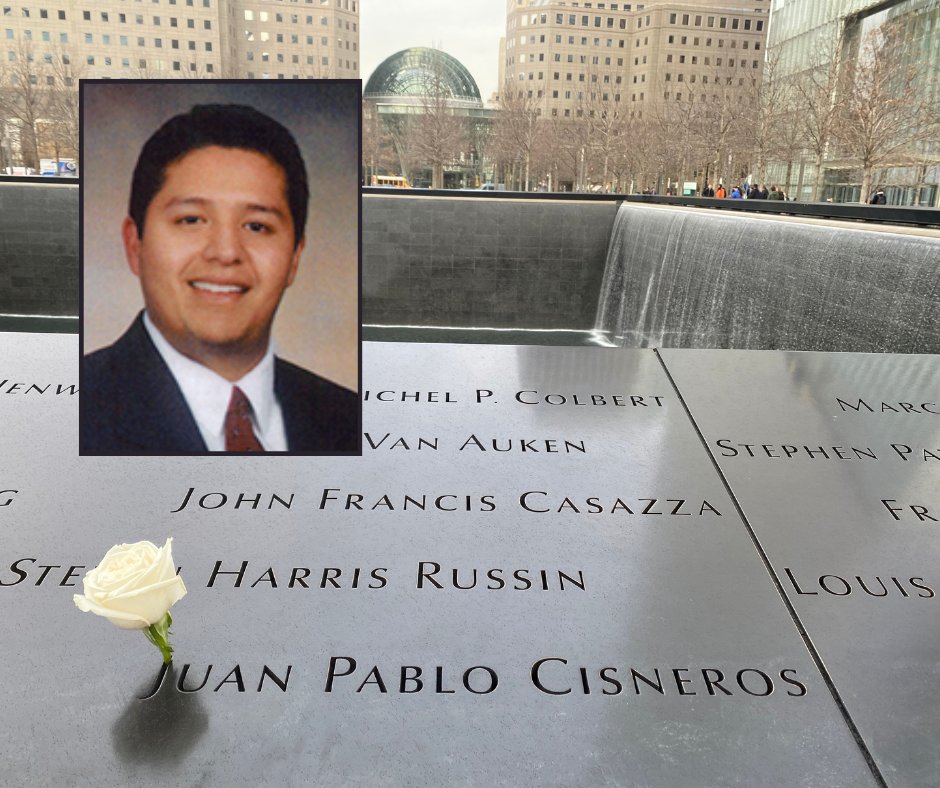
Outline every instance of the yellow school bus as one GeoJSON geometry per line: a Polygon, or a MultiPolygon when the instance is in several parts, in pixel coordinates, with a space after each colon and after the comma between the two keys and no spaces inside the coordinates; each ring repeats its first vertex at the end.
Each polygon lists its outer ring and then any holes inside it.
{"type": "Polygon", "coordinates": [[[402,176],[386,175],[373,175],[371,178],[371,186],[387,187],[404,188],[411,188],[407,178],[402,176]]]}

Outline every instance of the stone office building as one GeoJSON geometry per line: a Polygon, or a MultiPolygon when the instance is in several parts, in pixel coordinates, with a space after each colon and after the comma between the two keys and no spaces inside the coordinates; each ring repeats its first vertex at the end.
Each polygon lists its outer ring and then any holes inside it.
{"type": "Polygon", "coordinates": [[[359,0],[309,0],[287,4],[270,0],[153,0],[145,4],[114,0],[79,3],[72,0],[23,0],[15,5],[0,5],[0,22],[7,51],[3,59],[9,63],[30,54],[40,68],[43,61],[61,54],[70,55],[83,78],[192,77],[269,78],[285,79],[309,77],[358,78],[359,72],[359,0]]]}
{"type": "MultiPolygon", "coordinates": [[[[40,87],[73,88],[79,78],[258,78],[262,79],[359,78],[359,0],[299,0],[289,3],[272,0],[151,0],[133,3],[126,0],[20,0],[14,5],[8,0],[0,6],[0,33],[5,52],[0,53],[0,75],[7,88],[22,79],[40,87]]],[[[22,160],[24,144],[30,133],[24,132],[22,116],[37,114],[31,110],[0,113],[0,149],[4,162],[22,160]]],[[[51,150],[40,150],[39,156],[52,155],[51,150]]],[[[46,120],[39,112],[39,126],[46,120]]],[[[41,127],[35,134],[44,137],[41,127]]]]}
{"type": "Polygon", "coordinates": [[[500,90],[515,89],[538,101],[540,115],[572,119],[614,107],[640,118],[659,102],[688,99],[688,95],[707,100],[720,88],[754,86],[761,78],[769,5],[768,0],[685,0],[681,2],[650,0],[644,3],[600,2],[593,0],[509,0],[506,24],[505,54],[500,64],[500,90]]]}

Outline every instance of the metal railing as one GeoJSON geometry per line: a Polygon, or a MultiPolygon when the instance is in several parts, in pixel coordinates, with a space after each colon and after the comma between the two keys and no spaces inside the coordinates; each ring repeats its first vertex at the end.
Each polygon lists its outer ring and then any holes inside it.
{"type": "Polygon", "coordinates": [[[940,228],[940,209],[908,206],[893,206],[844,203],[813,202],[671,196],[632,195],[600,193],[497,191],[483,190],[459,190],[401,189],[374,187],[362,187],[363,194],[399,197],[428,197],[458,199],[515,200],[538,200],[616,203],[633,203],[691,207],[751,213],[834,219],[871,223],[913,226],[927,228],[940,228]]]}

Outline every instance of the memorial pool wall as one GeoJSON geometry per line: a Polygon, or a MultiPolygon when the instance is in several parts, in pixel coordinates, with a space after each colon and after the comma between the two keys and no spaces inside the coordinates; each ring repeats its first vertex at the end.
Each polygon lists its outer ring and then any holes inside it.
{"type": "MultiPolygon", "coordinates": [[[[812,212],[822,206],[754,204],[753,209],[774,210],[772,215],[741,211],[746,206],[703,201],[695,207],[640,203],[605,197],[425,195],[367,192],[362,199],[362,317],[365,324],[387,326],[518,328],[594,332],[601,342],[626,346],[940,353],[940,231],[778,215],[779,210],[812,212]]],[[[78,315],[79,307],[77,185],[6,182],[0,182],[0,314],[78,315]]],[[[858,218],[868,206],[835,206],[858,218]]],[[[918,216],[937,223],[937,211],[922,211],[918,216]]],[[[890,208],[877,211],[890,221],[890,208]]]]}
{"type": "Polygon", "coordinates": [[[78,315],[79,277],[79,190],[76,184],[56,183],[44,178],[42,183],[28,182],[20,183],[0,182],[0,314],[71,316],[78,315]]]}

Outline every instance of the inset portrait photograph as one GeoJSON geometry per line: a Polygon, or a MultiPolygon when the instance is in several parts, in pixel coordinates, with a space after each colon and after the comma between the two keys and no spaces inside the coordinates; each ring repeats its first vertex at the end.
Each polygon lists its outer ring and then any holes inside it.
{"type": "Polygon", "coordinates": [[[81,81],[82,306],[80,396],[80,453],[84,455],[163,455],[273,452],[312,455],[360,455],[361,449],[359,261],[360,183],[360,82],[352,80],[230,81],[195,80],[81,81]]]}

